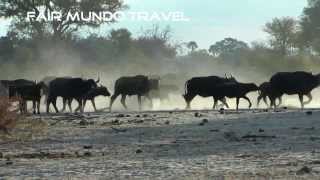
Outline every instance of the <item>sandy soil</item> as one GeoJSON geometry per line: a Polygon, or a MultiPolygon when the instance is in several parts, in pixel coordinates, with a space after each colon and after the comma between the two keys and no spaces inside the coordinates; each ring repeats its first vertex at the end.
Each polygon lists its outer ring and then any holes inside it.
{"type": "Polygon", "coordinates": [[[239,113],[232,111],[227,111],[222,114],[216,111],[179,111],[95,113],[80,115],[63,114],[53,115],[31,116],[21,121],[17,128],[13,131],[11,136],[0,135],[0,179],[160,179],[316,179],[320,179],[320,111],[313,108],[310,112],[297,110],[284,110],[280,112],[266,112],[262,110],[244,110],[239,113]]]}

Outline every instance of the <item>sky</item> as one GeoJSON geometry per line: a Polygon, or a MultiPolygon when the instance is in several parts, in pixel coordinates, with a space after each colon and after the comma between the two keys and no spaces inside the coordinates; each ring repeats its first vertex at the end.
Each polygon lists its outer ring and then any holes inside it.
{"type": "MultiPolygon", "coordinates": [[[[219,0],[147,0],[124,0],[129,7],[126,12],[134,11],[160,12],[167,12],[178,11],[182,12],[190,20],[185,22],[163,21],[154,21],[150,22],[144,21],[122,21],[112,25],[104,25],[99,28],[94,30],[86,29],[84,33],[96,32],[105,35],[112,29],[123,28],[127,28],[136,36],[141,33],[143,29],[148,29],[155,25],[162,27],[170,26],[174,40],[180,42],[196,41],[200,48],[207,48],[214,43],[227,37],[232,37],[249,43],[253,41],[263,41],[267,39],[267,34],[263,30],[264,24],[276,17],[288,16],[298,18],[301,14],[303,9],[307,4],[307,0],[219,0]]],[[[0,36],[5,35],[9,24],[9,20],[0,19],[0,36]]]]}

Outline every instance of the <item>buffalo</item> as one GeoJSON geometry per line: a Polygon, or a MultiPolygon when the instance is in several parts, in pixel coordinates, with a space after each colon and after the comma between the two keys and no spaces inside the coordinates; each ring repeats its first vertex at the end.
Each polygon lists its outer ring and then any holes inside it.
{"type": "Polygon", "coordinates": [[[9,86],[9,96],[10,98],[15,97],[19,98],[19,106],[21,113],[27,113],[27,101],[32,101],[33,103],[33,113],[36,114],[40,114],[40,110],[41,90],[41,85],[37,84],[32,84],[34,85],[23,85],[13,86],[9,86]]]}
{"type": "MultiPolygon", "coordinates": [[[[93,88],[89,91],[83,96],[82,95],[83,107],[84,110],[87,101],[90,100],[94,109],[95,112],[97,112],[95,101],[95,98],[99,96],[109,96],[111,95],[107,88],[108,87],[100,86],[96,88],[93,88]]],[[[65,108],[65,104],[67,100],[69,106],[70,112],[72,112],[71,106],[72,100],[63,99],[64,105],[65,108]]]]}
{"type": "MultiPolygon", "coordinates": [[[[82,97],[89,92],[92,88],[97,88],[97,84],[100,80],[96,81],[92,79],[85,80],[81,78],[56,78],[50,82],[48,95],[46,112],[49,113],[49,107],[51,103],[52,103],[57,113],[59,112],[57,108],[56,103],[57,97],[62,97],[62,98],[71,102],[72,99],[76,99],[79,105],[76,111],[80,109],[80,112],[83,112],[83,104],[82,97]]],[[[69,107],[71,110],[71,104],[70,102],[69,107]]]]}
{"type": "MultiPolygon", "coordinates": [[[[267,96],[270,100],[270,96],[271,96],[273,91],[272,90],[270,82],[263,82],[259,87],[259,95],[257,99],[257,105],[259,108],[260,102],[262,99],[266,105],[269,106],[267,100],[267,96]]],[[[280,106],[282,102],[282,98],[278,96],[279,102],[276,106],[280,106]]]]}
{"type": "MultiPolygon", "coordinates": [[[[14,80],[0,80],[0,82],[3,88],[2,89],[2,94],[3,94],[10,97],[9,92],[10,86],[12,90],[12,91],[11,94],[12,94],[11,98],[12,97],[14,93],[13,92],[15,88],[15,87],[26,86],[31,86],[36,84],[36,82],[34,81],[23,79],[18,79],[14,80]]],[[[21,101],[19,105],[20,107],[24,107],[23,113],[27,111],[27,106],[26,101],[24,105],[22,104],[20,104],[24,102],[22,101],[21,101]]]]}
{"type": "Polygon", "coordinates": [[[118,79],[115,83],[114,90],[114,94],[111,96],[110,105],[109,107],[111,112],[113,103],[118,96],[121,95],[121,102],[124,108],[127,109],[126,102],[125,103],[126,97],[127,95],[131,96],[133,95],[137,95],[138,99],[139,106],[139,110],[141,110],[141,96],[144,96],[148,98],[151,102],[152,104],[152,100],[149,94],[150,90],[158,90],[159,88],[159,79],[153,79],[143,75],[138,75],[136,76],[126,77],[122,77],[118,79]]]}
{"type": "MultiPolygon", "coordinates": [[[[45,98],[44,102],[48,102],[47,101],[49,90],[49,88],[50,82],[58,78],[67,78],[71,79],[73,77],[66,76],[62,77],[50,76],[46,76],[48,77],[44,77],[40,82],[41,87],[42,85],[42,92],[45,97],[45,98]]],[[[65,108],[65,103],[64,106],[65,108]]]]}
{"type": "Polygon", "coordinates": [[[259,89],[259,88],[256,84],[252,83],[242,83],[237,82],[233,83],[224,83],[217,85],[216,90],[216,92],[215,97],[216,95],[215,104],[216,104],[218,99],[222,99],[226,97],[231,98],[236,98],[236,109],[238,112],[239,102],[241,98],[242,98],[248,101],[249,105],[249,108],[251,108],[252,104],[250,100],[246,95],[247,93],[260,90],[259,89]]]}
{"type": "Polygon", "coordinates": [[[224,78],[216,76],[209,76],[207,77],[195,77],[189,80],[185,83],[185,93],[183,96],[187,104],[186,109],[190,109],[190,104],[193,99],[198,95],[202,97],[213,97],[214,102],[213,109],[215,109],[217,104],[217,100],[219,100],[227,107],[229,107],[224,98],[217,99],[220,93],[217,90],[217,86],[218,86],[225,83],[235,83],[237,82],[235,78],[231,76],[230,78],[226,77],[224,78]]]}
{"type": "Polygon", "coordinates": [[[284,94],[291,95],[298,94],[301,105],[302,110],[303,109],[305,105],[311,103],[312,99],[311,91],[320,85],[320,74],[316,75],[313,75],[312,73],[300,71],[296,71],[298,72],[281,72],[277,73],[271,77],[270,81],[272,92],[271,96],[270,97],[271,102],[271,106],[275,106],[273,107],[276,108],[275,99],[280,97],[284,94]],[[303,100],[303,96],[306,95],[309,99],[309,100],[305,102],[303,100]]]}

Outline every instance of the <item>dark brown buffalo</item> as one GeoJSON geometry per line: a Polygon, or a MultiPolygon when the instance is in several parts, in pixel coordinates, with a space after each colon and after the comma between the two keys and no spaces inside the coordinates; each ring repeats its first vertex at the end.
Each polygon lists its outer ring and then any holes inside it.
{"type": "MultiPolygon", "coordinates": [[[[259,87],[259,95],[257,99],[257,107],[259,107],[261,99],[262,100],[263,100],[266,105],[269,106],[268,101],[267,103],[267,98],[271,99],[270,98],[270,95],[271,97],[273,91],[272,90],[270,82],[266,82],[262,83],[259,87]]],[[[278,96],[279,102],[276,106],[280,106],[282,103],[282,99],[283,98],[279,97],[278,96]]]]}
{"type": "Polygon", "coordinates": [[[121,95],[121,102],[125,109],[127,109],[126,103],[125,102],[127,94],[128,96],[137,95],[138,99],[139,106],[139,110],[141,110],[141,97],[143,96],[147,97],[152,103],[152,101],[149,95],[149,92],[154,89],[159,89],[159,79],[151,79],[146,76],[142,75],[138,75],[136,76],[126,77],[122,77],[120,78],[115,82],[114,93],[111,97],[110,104],[110,111],[111,111],[113,103],[118,96],[121,95]]]}
{"type": "Polygon", "coordinates": [[[86,79],[78,78],[56,78],[50,82],[48,95],[47,104],[47,113],[49,113],[49,107],[51,103],[52,103],[57,113],[59,112],[57,108],[56,103],[57,97],[61,97],[64,99],[71,101],[72,99],[76,99],[79,105],[77,109],[78,110],[80,109],[81,112],[83,112],[83,104],[82,97],[86,94],[92,89],[97,87],[97,82],[92,79],[84,80],[86,79]]]}
{"type": "MultiPolygon", "coordinates": [[[[95,98],[99,96],[109,96],[111,95],[107,88],[103,86],[100,86],[96,88],[93,88],[87,93],[82,97],[83,104],[83,108],[85,108],[86,103],[89,99],[90,100],[92,104],[95,111],[97,111],[95,103],[95,98]]],[[[71,113],[72,111],[72,106],[71,108],[72,101],[68,100],[68,104],[70,111],[71,113]]],[[[67,99],[63,99],[63,104],[66,104],[67,99]]]]}
{"type": "Polygon", "coordinates": [[[275,99],[280,97],[285,94],[289,95],[293,95],[298,94],[301,105],[302,110],[303,109],[305,105],[311,103],[312,99],[311,91],[320,85],[320,74],[316,75],[314,75],[311,73],[300,71],[296,71],[298,72],[281,72],[277,73],[271,77],[270,82],[272,90],[272,95],[270,96],[271,102],[271,106],[274,106],[276,109],[275,99]],[[309,99],[309,100],[305,102],[303,100],[303,96],[306,95],[309,99]]]}
{"type": "Polygon", "coordinates": [[[9,86],[9,98],[16,97],[20,100],[19,105],[19,106],[21,113],[27,113],[27,101],[32,101],[33,103],[33,113],[36,114],[40,114],[40,110],[41,90],[41,85],[37,84],[32,84],[34,85],[23,85],[13,86],[9,86]]]}
{"type": "Polygon", "coordinates": [[[219,95],[219,92],[217,92],[217,86],[218,86],[225,83],[237,83],[236,79],[232,77],[228,78],[226,77],[224,78],[216,76],[210,76],[206,77],[195,77],[189,80],[185,83],[185,93],[183,96],[187,104],[186,109],[190,109],[190,104],[193,99],[198,95],[202,97],[213,97],[214,102],[213,109],[215,109],[217,104],[217,101],[219,100],[227,107],[229,107],[224,98],[219,99],[217,98],[221,98],[216,95],[219,95]]]}
{"type": "Polygon", "coordinates": [[[236,109],[238,112],[239,102],[241,98],[242,98],[248,101],[249,105],[249,108],[251,108],[252,104],[250,100],[246,95],[250,92],[257,91],[259,90],[259,88],[256,84],[252,83],[241,83],[235,82],[237,83],[223,83],[217,86],[216,89],[216,95],[215,95],[217,100],[220,99],[227,97],[230,98],[236,98],[236,109]]]}

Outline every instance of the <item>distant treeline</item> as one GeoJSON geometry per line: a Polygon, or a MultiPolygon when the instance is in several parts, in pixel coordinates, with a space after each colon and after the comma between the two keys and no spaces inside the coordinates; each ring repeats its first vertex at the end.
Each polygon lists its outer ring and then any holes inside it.
{"type": "Polygon", "coordinates": [[[70,3],[57,3],[58,1],[50,0],[55,3],[48,3],[38,0],[28,0],[23,4],[16,1],[3,0],[0,4],[0,16],[14,19],[6,36],[0,38],[0,66],[2,79],[20,77],[26,74],[31,77],[37,77],[41,74],[63,74],[67,72],[80,75],[94,74],[101,71],[119,74],[141,73],[158,74],[172,73],[185,74],[211,74],[227,72],[232,72],[250,78],[256,72],[255,78],[260,79],[278,71],[291,71],[300,70],[320,72],[320,0],[309,0],[308,6],[304,8],[300,19],[285,17],[275,18],[266,24],[263,30],[269,34],[269,40],[265,42],[253,42],[249,44],[231,37],[227,37],[205,49],[199,49],[196,41],[181,43],[175,42],[169,27],[163,28],[156,26],[143,32],[137,37],[133,37],[131,32],[125,28],[112,30],[106,35],[91,34],[85,37],[81,35],[81,28],[86,26],[94,28],[100,27],[101,23],[87,23],[75,22],[68,24],[68,22],[25,22],[24,13],[37,7],[43,6],[49,9],[53,6],[57,10],[66,11],[77,8],[82,11],[90,9],[116,11],[128,8],[122,1],[114,0],[107,2],[100,0],[82,6],[84,1],[62,1],[70,3]]]}

